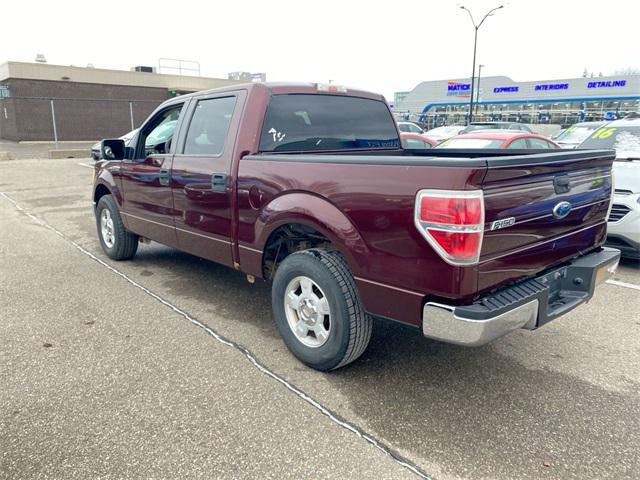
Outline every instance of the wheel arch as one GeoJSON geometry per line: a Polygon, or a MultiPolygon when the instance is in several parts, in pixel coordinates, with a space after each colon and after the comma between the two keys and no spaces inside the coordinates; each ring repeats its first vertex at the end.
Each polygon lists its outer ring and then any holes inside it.
{"type": "Polygon", "coordinates": [[[93,203],[95,208],[100,198],[105,195],[111,194],[119,207],[122,207],[123,198],[121,190],[118,187],[113,175],[108,170],[104,169],[99,172],[99,173],[94,184],[93,193],[93,203]]]}
{"type": "MultiPolygon", "coordinates": [[[[303,192],[284,194],[274,199],[264,207],[256,224],[256,241],[263,253],[262,258],[262,267],[265,278],[269,278],[268,262],[273,260],[272,247],[283,235],[292,230],[294,234],[299,234],[303,241],[309,241],[308,249],[320,246],[330,246],[342,254],[354,275],[358,273],[362,267],[360,258],[369,253],[369,249],[357,228],[349,218],[333,204],[323,197],[303,192]]],[[[276,256],[276,263],[274,271],[283,256],[276,256]]],[[[288,250],[287,255],[293,252],[288,250]]]]}

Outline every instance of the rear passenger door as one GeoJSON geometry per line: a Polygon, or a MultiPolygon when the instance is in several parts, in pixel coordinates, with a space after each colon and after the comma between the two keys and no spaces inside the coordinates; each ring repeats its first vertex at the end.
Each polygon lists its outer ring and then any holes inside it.
{"type": "Polygon", "coordinates": [[[235,138],[246,93],[240,91],[193,98],[190,103],[173,163],[171,175],[175,216],[174,220],[179,248],[191,253],[229,266],[233,266],[232,247],[232,202],[235,186],[231,179],[235,138]]]}

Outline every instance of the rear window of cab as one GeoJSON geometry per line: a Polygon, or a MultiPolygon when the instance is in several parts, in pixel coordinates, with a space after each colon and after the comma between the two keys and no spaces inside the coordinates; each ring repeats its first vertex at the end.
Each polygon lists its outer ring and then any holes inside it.
{"type": "Polygon", "coordinates": [[[401,147],[395,122],[385,102],[366,98],[317,94],[282,94],[272,96],[265,117],[260,140],[260,152],[320,151],[372,149],[396,149],[401,147]]]}

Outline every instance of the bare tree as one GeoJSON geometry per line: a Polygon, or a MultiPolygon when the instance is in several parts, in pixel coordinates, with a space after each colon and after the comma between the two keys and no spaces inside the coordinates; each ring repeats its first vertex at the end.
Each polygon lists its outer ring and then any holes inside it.
{"type": "Polygon", "coordinates": [[[627,68],[615,70],[612,75],[640,75],[640,68],[627,67],[627,68]]]}

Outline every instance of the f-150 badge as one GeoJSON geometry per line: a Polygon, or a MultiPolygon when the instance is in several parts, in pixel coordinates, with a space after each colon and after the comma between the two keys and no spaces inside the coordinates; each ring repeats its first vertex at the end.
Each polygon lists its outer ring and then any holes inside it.
{"type": "Polygon", "coordinates": [[[516,223],[515,218],[516,217],[510,217],[506,218],[494,221],[491,223],[490,228],[491,231],[498,229],[500,229],[512,226],[516,223]]]}

